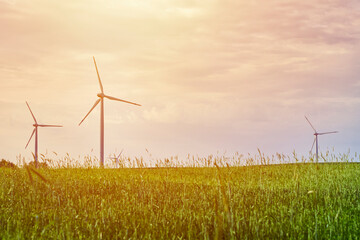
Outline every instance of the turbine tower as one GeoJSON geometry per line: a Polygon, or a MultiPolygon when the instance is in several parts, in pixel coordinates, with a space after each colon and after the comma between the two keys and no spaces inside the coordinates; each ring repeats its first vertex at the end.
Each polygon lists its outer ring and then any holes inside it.
{"type": "Polygon", "coordinates": [[[60,125],[52,125],[38,124],[36,119],[27,101],[26,102],[27,106],[30,111],[31,114],[33,118],[35,123],[33,124],[34,128],[34,129],[25,147],[25,149],[26,149],[30,142],[34,134],[35,134],[35,166],[38,167],[38,127],[63,127],[60,125]]]}
{"type": "Polygon", "coordinates": [[[82,120],[79,124],[79,127],[81,124],[98,104],[101,103],[100,116],[100,167],[104,167],[104,98],[106,98],[112,100],[123,102],[134,105],[141,106],[140,104],[139,104],[124,100],[109,96],[104,94],[104,92],[102,84],[98,70],[96,62],[94,56],[93,59],[97,74],[101,92],[97,94],[98,99],[96,100],[94,104],[90,110],[82,120]]]}
{"type": "Polygon", "coordinates": [[[311,127],[314,131],[314,134],[315,138],[311,148],[310,152],[312,152],[315,142],[316,144],[316,162],[318,162],[318,136],[321,135],[329,134],[338,133],[338,131],[327,132],[319,133],[317,131],[306,116],[305,115],[306,120],[307,120],[311,127]]]}

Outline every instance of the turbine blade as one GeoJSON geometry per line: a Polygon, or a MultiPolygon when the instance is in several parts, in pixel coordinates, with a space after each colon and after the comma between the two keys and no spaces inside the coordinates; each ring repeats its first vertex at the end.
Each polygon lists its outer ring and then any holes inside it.
{"type": "Polygon", "coordinates": [[[316,137],[315,137],[310,151],[311,153],[312,151],[316,141],[316,137]]]}
{"type": "Polygon", "coordinates": [[[90,110],[82,120],[79,124],[80,127],[81,124],[91,112],[97,105],[100,101],[100,99],[98,99],[90,110]]]}
{"type": "Polygon", "coordinates": [[[48,125],[41,124],[37,126],[41,127],[64,127],[61,125],[49,125],[48,125]]]}
{"type": "Polygon", "coordinates": [[[35,122],[36,123],[37,123],[36,119],[27,101],[26,102],[26,103],[34,120],[35,122]]]}
{"type": "Polygon", "coordinates": [[[140,106],[142,105],[135,103],[128,101],[124,100],[109,96],[105,95],[103,96],[111,100],[119,101],[135,105],[140,106]]]}
{"type": "Polygon", "coordinates": [[[123,148],[117,158],[118,160],[121,155],[123,151],[123,148]]]}
{"type": "Polygon", "coordinates": [[[334,131],[330,132],[318,133],[318,135],[322,135],[329,134],[338,133],[338,131],[334,131]]]}
{"type": "Polygon", "coordinates": [[[93,59],[95,66],[98,78],[100,86],[101,92],[104,93],[103,86],[101,82],[100,76],[98,70],[97,66],[94,55],[93,58],[93,59]]]}
{"type": "Polygon", "coordinates": [[[312,128],[315,132],[316,134],[317,131],[316,130],[306,116],[305,117],[306,119],[312,128]]]}
{"type": "Polygon", "coordinates": [[[35,127],[25,147],[25,149],[26,149],[32,138],[36,130],[35,127]]]}

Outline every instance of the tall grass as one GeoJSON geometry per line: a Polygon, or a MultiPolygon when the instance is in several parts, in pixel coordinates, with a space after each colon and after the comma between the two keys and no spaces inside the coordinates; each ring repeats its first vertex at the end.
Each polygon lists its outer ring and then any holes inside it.
{"type": "Polygon", "coordinates": [[[157,168],[146,168],[139,158],[132,160],[124,157],[124,169],[77,168],[70,158],[64,160],[63,165],[53,165],[55,168],[41,169],[0,169],[0,235],[2,239],[175,239],[284,239],[290,238],[305,239],[329,239],[333,238],[356,239],[360,231],[360,165],[350,163],[349,158],[335,159],[336,164],[313,164],[311,159],[306,161],[298,160],[299,164],[271,164],[272,158],[296,161],[295,157],[287,158],[280,154],[273,157],[267,157],[259,151],[257,157],[253,158],[236,155],[231,158],[222,157],[194,158],[195,162],[185,167],[174,164],[174,158],[164,162],[157,162],[157,168]],[[231,166],[237,163],[248,166],[231,166]],[[258,161],[264,165],[255,165],[258,161]]]}
{"type": "MultiPolygon", "coordinates": [[[[219,153],[205,156],[192,155],[188,154],[186,157],[173,156],[166,158],[155,158],[147,148],[146,151],[146,156],[138,156],[132,157],[122,154],[118,162],[118,168],[170,168],[193,167],[214,167],[215,162],[219,167],[237,167],[246,166],[282,164],[305,163],[314,163],[316,162],[314,153],[307,156],[297,154],[294,150],[291,155],[286,155],[282,153],[276,153],[269,155],[267,155],[259,149],[254,155],[249,153],[245,155],[236,152],[231,156],[219,155],[219,153]]],[[[90,155],[71,157],[69,153],[67,153],[62,157],[54,151],[52,154],[41,154],[39,157],[39,162],[45,164],[51,168],[96,168],[100,167],[98,158],[94,155],[90,155]]],[[[352,156],[350,150],[345,153],[335,153],[334,149],[319,154],[319,163],[360,162],[360,156],[356,152],[352,156]]],[[[116,161],[110,157],[115,154],[111,154],[105,161],[105,168],[116,168],[116,161]]],[[[17,165],[22,166],[25,159],[23,156],[19,155],[17,158],[17,165]]]]}

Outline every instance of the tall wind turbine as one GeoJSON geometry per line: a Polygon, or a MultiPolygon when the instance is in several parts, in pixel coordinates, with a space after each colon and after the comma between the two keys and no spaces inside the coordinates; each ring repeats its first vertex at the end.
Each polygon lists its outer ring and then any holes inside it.
{"type": "Polygon", "coordinates": [[[306,120],[307,120],[311,127],[314,131],[314,134],[315,138],[311,148],[310,152],[312,152],[315,142],[316,144],[316,162],[318,162],[318,136],[321,135],[329,134],[338,133],[338,131],[327,132],[319,133],[317,131],[306,116],[305,115],[306,120]]]}
{"type": "Polygon", "coordinates": [[[60,125],[50,125],[38,124],[36,119],[29,105],[26,100],[27,107],[28,107],[33,118],[35,123],[33,124],[34,128],[33,132],[32,132],[31,136],[26,145],[25,148],[26,149],[32,138],[35,133],[35,164],[36,168],[38,165],[38,127],[63,127],[60,125]]]}
{"type": "Polygon", "coordinates": [[[123,102],[134,105],[141,106],[140,104],[139,104],[124,100],[109,96],[104,94],[104,92],[100,77],[95,59],[93,56],[93,59],[97,74],[101,92],[97,94],[98,98],[90,110],[82,120],[79,124],[79,127],[81,124],[98,104],[101,103],[100,116],[100,167],[104,167],[104,98],[109,98],[107,99],[123,102]]]}

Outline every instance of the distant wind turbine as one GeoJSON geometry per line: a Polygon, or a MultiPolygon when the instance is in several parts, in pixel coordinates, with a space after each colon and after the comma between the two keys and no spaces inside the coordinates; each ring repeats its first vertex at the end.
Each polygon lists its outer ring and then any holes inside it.
{"type": "Polygon", "coordinates": [[[87,117],[91,112],[99,103],[100,102],[101,103],[100,116],[100,167],[104,167],[104,98],[107,98],[111,100],[119,101],[134,105],[141,106],[140,104],[135,103],[124,100],[109,96],[104,94],[104,92],[100,77],[95,59],[93,56],[93,59],[97,74],[99,82],[101,93],[97,93],[98,98],[90,110],[82,120],[79,124],[79,127],[81,124],[87,117]]]}
{"type": "Polygon", "coordinates": [[[35,133],[35,165],[37,168],[38,164],[38,127],[63,127],[60,125],[50,125],[38,124],[36,119],[28,103],[26,101],[27,107],[28,107],[33,118],[35,123],[33,124],[34,128],[33,132],[32,132],[31,136],[26,145],[25,148],[26,149],[32,138],[35,133]]]}
{"type": "Polygon", "coordinates": [[[316,162],[318,162],[318,136],[321,135],[329,134],[338,133],[338,131],[327,132],[319,133],[317,131],[306,116],[305,115],[306,120],[307,120],[311,127],[314,131],[314,134],[315,138],[311,148],[310,152],[312,152],[315,142],[316,144],[316,162]]]}
{"type": "Polygon", "coordinates": [[[114,159],[116,164],[116,168],[118,168],[119,162],[120,157],[123,151],[123,148],[117,157],[116,157],[115,153],[113,158],[112,156],[110,159],[114,159]]]}

